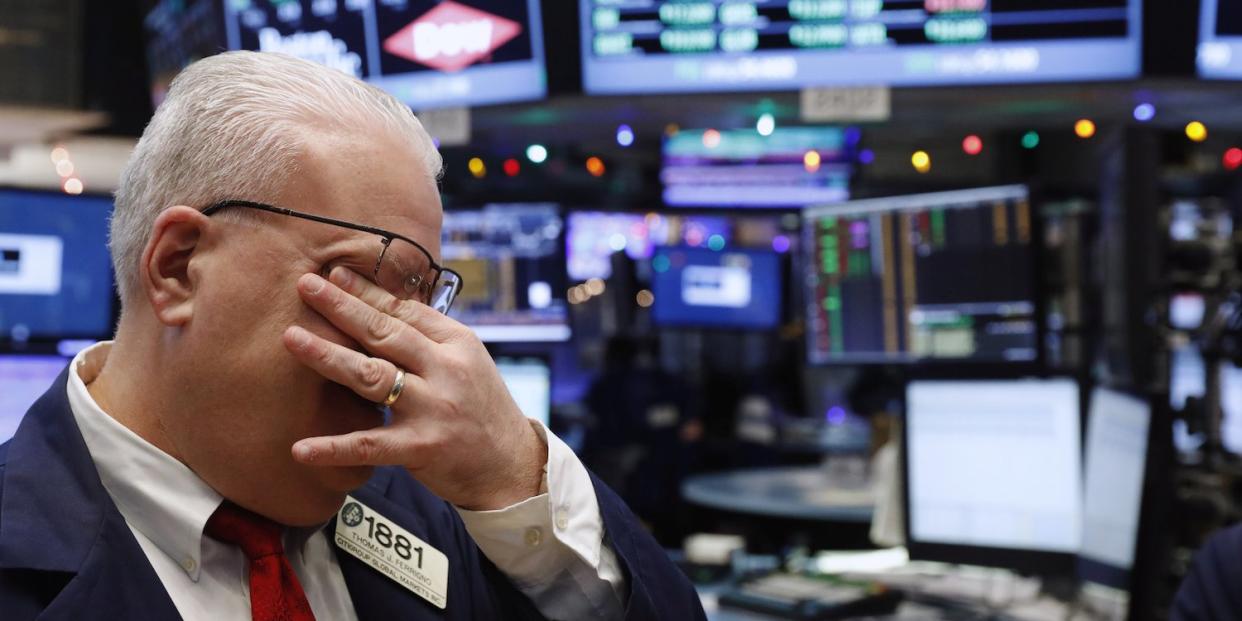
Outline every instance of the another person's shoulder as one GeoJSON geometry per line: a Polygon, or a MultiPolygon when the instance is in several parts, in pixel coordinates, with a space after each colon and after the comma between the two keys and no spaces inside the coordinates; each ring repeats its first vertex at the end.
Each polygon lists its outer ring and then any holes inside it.
{"type": "Polygon", "coordinates": [[[1242,578],[1242,525],[1236,525],[1214,534],[1198,552],[1188,573],[1175,598],[1171,618],[1176,621],[1204,621],[1242,618],[1242,591],[1235,587],[1242,578]]]}

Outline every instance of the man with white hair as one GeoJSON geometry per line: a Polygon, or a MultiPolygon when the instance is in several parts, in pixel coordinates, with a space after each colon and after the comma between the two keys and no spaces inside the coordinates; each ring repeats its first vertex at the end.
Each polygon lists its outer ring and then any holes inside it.
{"type": "Polygon", "coordinates": [[[592,477],[567,447],[543,426],[522,416],[482,344],[469,329],[443,315],[461,288],[461,277],[438,263],[442,214],[436,183],[442,162],[410,109],[372,86],[308,62],[273,54],[233,52],[199,61],[177,77],[126,166],[116,198],[110,245],[123,307],[115,339],[84,350],[26,416],[12,441],[0,447],[0,618],[17,619],[194,619],[232,620],[703,618],[695,591],[614,494],[592,477]]]}

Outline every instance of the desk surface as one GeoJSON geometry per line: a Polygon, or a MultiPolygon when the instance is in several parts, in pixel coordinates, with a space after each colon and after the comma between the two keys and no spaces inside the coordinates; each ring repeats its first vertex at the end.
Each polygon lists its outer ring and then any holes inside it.
{"type": "Polygon", "coordinates": [[[812,466],[731,471],[690,477],[682,484],[682,495],[689,502],[708,507],[732,512],[793,519],[867,523],[872,517],[874,492],[870,487],[846,488],[834,484],[821,467],[812,466]]]}

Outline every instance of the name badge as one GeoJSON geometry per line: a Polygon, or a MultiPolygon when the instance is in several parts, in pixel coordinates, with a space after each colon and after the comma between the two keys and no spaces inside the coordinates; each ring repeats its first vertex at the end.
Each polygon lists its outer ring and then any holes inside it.
{"type": "Polygon", "coordinates": [[[337,546],[439,608],[445,610],[447,601],[448,560],[446,555],[352,497],[348,496],[338,515],[335,532],[335,541],[337,546]]]}

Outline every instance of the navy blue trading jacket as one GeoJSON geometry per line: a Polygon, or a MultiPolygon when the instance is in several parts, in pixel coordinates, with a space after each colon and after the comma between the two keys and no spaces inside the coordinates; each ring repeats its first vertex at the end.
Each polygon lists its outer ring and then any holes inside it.
{"type": "MultiPolygon", "coordinates": [[[[179,619],[178,612],[125,521],[103,487],[71,411],[66,391],[68,368],[28,412],[12,440],[0,446],[0,616],[4,621],[55,620],[179,619]]],[[[399,468],[380,468],[366,485],[353,496],[438,549],[449,557],[447,609],[438,609],[347,553],[338,554],[338,561],[360,621],[464,619],[543,619],[539,612],[477,548],[454,509],[399,468]]],[[[629,591],[626,619],[706,619],[695,590],[615,494],[593,477],[605,528],[625,574],[629,591]]]]}

